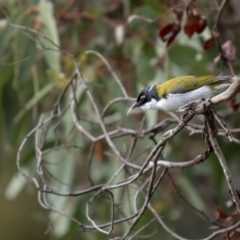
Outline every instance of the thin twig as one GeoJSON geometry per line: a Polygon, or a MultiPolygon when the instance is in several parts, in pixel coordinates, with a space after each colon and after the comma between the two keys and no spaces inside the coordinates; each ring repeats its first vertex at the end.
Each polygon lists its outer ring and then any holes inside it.
{"type": "Polygon", "coordinates": [[[128,98],[128,95],[125,89],[120,80],[117,76],[115,72],[113,70],[111,66],[108,62],[99,52],[93,50],[89,50],[84,52],[87,54],[93,54],[97,56],[103,61],[107,68],[114,78],[120,89],[125,98],[128,98]]]}
{"type": "Polygon", "coordinates": [[[209,134],[209,139],[216,155],[217,156],[223,170],[228,186],[232,196],[234,202],[235,202],[238,211],[240,214],[240,200],[237,194],[236,189],[234,186],[232,178],[231,173],[228,167],[227,162],[219,146],[214,134],[214,130],[212,129],[210,124],[209,121],[206,121],[209,134]]]}

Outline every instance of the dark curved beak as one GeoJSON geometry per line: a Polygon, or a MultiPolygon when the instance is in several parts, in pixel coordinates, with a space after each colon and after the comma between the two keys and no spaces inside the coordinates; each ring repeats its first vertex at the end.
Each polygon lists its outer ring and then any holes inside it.
{"type": "Polygon", "coordinates": [[[127,113],[127,116],[130,112],[131,111],[135,108],[140,106],[139,105],[138,102],[134,102],[132,106],[130,108],[127,113]]]}

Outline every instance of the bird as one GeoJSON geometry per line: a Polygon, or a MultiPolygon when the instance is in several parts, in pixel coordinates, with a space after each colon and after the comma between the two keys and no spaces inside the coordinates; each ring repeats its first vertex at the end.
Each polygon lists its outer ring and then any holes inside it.
{"type": "Polygon", "coordinates": [[[158,85],[154,85],[144,88],[139,94],[136,100],[132,105],[128,111],[127,116],[133,109],[138,107],[144,110],[153,109],[157,109],[161,110],[165,112],[173,112],[177,111],[182,106],[192,101],[200,99],[205,99],[210,98],[219,94],[225,91],[232,84],[231,80],[232,76],[216,76],[212,75],[202,76],[196,76],[193,75],[189,76],[182,76],[171,79],[163,83],[158,85]]]}

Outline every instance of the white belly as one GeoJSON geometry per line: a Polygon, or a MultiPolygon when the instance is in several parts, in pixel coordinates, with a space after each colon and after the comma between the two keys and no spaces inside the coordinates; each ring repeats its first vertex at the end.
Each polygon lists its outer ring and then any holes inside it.
{"type": "Polygon", "coordinates": [[[156,104],[154,108],[162,110],[168,112],[177,111],[179,108],[180,107],[190,102],[191,101],[197,100],[203,98],[208,99],[206,98],[210,98],[217,94],[218,94],[223,91],[218,92],[218,91],[214,93],[211,88],[207,86],[203,86],[203,87],[197,89],[186,93],[178,94],[170,94],[166,97],[168,98],[162,98],[160,101],[156,102],[156,104]]]}

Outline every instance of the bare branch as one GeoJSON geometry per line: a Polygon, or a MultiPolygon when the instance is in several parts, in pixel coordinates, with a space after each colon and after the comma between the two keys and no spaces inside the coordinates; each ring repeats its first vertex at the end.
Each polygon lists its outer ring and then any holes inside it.
{"type": "Polygon", "coordinates": [[[224,173],[228,186],[232,196],[233,200],[235,203],[239,213],[240,213],[240,200],[236,191],[236,189],[234,186],[231,173],[229,169],[225,158],[220,148],[214,135],[214,133],[211,127],[209,122],[207,120],[207,125],[209,134],[209,138],[214,151],[218,158],[224,173]]]}

